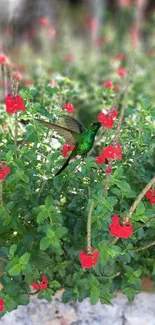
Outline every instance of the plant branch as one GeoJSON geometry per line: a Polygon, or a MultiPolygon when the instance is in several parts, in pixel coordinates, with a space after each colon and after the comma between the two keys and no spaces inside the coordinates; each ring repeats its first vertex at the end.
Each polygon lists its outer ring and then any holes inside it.
{"type": "Polygon", "coordinates": [[[153,177],[143,190],[141,192],[138,196],[135,201],[130,208],[130,209],[125,218],[125,220],[127,223],[129,219],[135,210],[137,206],[142,199],[144,197],[146,193],[153,184],[155,184],[155,177],[153,177]]]}
{"type": "Polygon", "coordinates": [[[155,217],[152,217],[142,225],[136,229],[133,233],[135,233],[140,230],[142,229],[148,224],[152,221],[154,220],[155,222],[155,217]]]}
{"type": "MultiPolygon", "coordinates": [[[[120,132],[121,128],[121,124],[122,124],[125,111],[127,107],[127,103],[129,88],[131,76],[133,72],[135,64],[135,53],[133,53],[132,57],[131,66],[128,73],[126,80],[126,84],[124,92],[123,102],[122,106],[118,123],[117,127],[113,140],[113,145],[115,146],[117,142],[120,132]]],[[[110,173],[108,174],[106,174],[106,180],[104,190],[104,194],[106,195],[109,183],[110,173]]],[[[112,162],[111,158],[109,161],[108,167],[111,168],[112,162]]]]}
{"type": "Polygon", "coordinates": [[[94,207],[94,203],[95,202],[91,203],[89,210],[87,224],[87,248],[88,254],[91,254],[91,222],[92,212],[94,207]]]}
{"type": "Polygon", "coordinates": [[[148,244],[144,246],[139,248],[131,249],[130,251],[136,252],[147,249],[148,248],[155,245],[155,241],[153,241],[153,242],[148,244]]]}

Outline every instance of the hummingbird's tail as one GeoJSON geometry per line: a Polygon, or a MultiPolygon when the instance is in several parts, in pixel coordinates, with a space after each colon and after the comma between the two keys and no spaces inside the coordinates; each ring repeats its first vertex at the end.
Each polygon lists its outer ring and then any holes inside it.
{"type": "Polygon", "coordinates": [[[65,162],[64,164],[55,175],[54,177],[59,175],[69,164],[71,157],[70,155],[69,157],[65,162]]]}

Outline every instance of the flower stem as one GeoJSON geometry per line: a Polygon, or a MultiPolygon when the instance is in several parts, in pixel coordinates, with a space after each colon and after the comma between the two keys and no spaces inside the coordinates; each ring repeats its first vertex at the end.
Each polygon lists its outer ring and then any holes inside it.
{"type": "Polygon", "coordinates": [[[17,148],[18,134],[18,114],[17,110],[14,114],[15,120],[15,124],[13,125],[15,125],[14,140],[14,145],[16,159],[17,157],[17,148]]]}
{"type": "Polygon", "coordinates": [[[0,203],[3,207],[3,182],[4,181],[0,180],[0,203]]]}
{"type": "Polygon", "coordinates": [[[1,64],[1,73],[2,87],[2,100],[4,100],[5,96],[5,71],[4,64],[1,64]]]}
{"type": "Polygon", "coordinates": [[[88,254],[91,254],[91,221],[92,213],[94,206],[94,202],[92,202],[89,209],[87,224],[87,250],[88,254]]]}
{"type": "Polygon", "coordinates": [[[130,208],[130,209],[125,218],[125,220],[127,223],[129,219],[135,210],[137,206],[142,199],[144,197],[146,193],[153,184],[155,184],[155,177],[153,177],[143,190],[141,192],[138,196],[135,201],[130,208]]]}

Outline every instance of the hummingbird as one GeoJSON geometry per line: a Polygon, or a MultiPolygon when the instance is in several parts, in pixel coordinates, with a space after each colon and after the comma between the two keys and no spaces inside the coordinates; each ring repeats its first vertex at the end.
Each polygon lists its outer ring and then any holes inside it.
{"type": "Polygon", "coordinates": [[[64,117],[64,119],[66,127],[61,126],[53,123],[44,121],[45,120],[38,119],[36,120],[45,126],[50,129],[52,129],[57,132],[60,136],[64,138],[67,143],[72,144],[75,146],[72,152],[64,164],[58,171],[55,175],[56,176],[57,176],[68,166],[70,161],[77,156],[85,157],[89,152],[92,148],[94,143],[95,137],[98,131],[101,126],[101,122],[96,122],[92,123],[88,129],[87,129],[78,121],[74,118],[68,115],[64,117]]]}

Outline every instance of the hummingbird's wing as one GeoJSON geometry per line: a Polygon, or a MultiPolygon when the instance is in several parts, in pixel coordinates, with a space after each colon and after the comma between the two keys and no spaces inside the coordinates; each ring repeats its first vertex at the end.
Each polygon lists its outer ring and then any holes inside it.
{"type": "Polygon", "coordinates": [[[64,138],[66,142],[68,142],[70,144],[76,144],[76,136],[77,132],[76,132],[72,130],[70,130],[66,129],[68,128],[62,127],[53,123],[44,121],[45,120],[37,119],[38,123],[39,122],[50,129],[51,129],[57,132],[60,136],[64,138]]]}
{"type": "Polygon", "coordinates": [[[68,129],[77,133],[82,133],[86,130],[85,129],[81,124],[81,123],[74,118],[68,115],[67,114],[64,118],[65,123],[67,127],[67,129],[68,129]]]}

